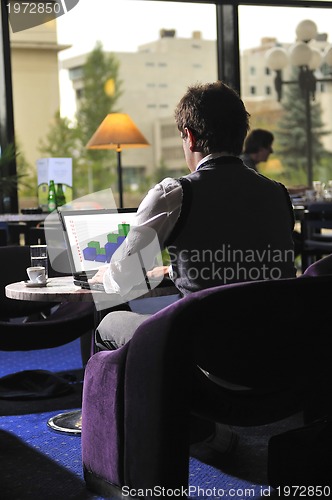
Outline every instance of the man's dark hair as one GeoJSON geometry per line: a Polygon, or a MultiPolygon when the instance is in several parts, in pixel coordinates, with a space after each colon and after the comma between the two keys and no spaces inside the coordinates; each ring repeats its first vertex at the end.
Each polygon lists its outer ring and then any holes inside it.
{"type": "Polygon", "coordinates": [[[253,129],[249,134],[245,140],[244,149],[245,154],[257,153],[261,148],[268,148],[272,145],[274,138],[273,134],[269,131],[262,129],[253,129]]]}
{"type": "Polygon", "coordinates": [[[195,150],[201,152],[206,155],[215,152],[227,152],[233,155],[239,155],[242,151],[244,140],[248,132],[249,126],[249,114],[238,94],[232,88],[220,81],[212,83],[200,84],[188,87],[187,91],[178,104],[175,110],[175,120],[179,130],[184,135],[186,127],[191,130],[196,139],[195,150]]]}

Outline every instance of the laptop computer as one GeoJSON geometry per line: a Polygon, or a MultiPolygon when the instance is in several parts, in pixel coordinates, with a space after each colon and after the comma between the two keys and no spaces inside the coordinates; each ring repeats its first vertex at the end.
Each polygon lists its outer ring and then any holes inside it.
{"type": "Polygon", "coordinates": [[[59,215],[63,228],[74,284],[83,288],[104,291],[103,285],[97,283],[91,284],[87,281],[93,277],[100,267],[108,264],[113,254],[123,241],[128,233],[136,215],[137,208],[129,208],[127,209],[99,209],[87,210],[59,211],[59,215]]]}

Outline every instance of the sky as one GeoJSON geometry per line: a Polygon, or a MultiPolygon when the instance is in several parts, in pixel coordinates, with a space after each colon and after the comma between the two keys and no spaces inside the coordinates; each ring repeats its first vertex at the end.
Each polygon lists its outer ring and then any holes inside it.
{"type": "MultiPolygon", "coordinates": [[[[62,52],[59,57],[64,58],[89,52],[94,48],[96,41],[101,41],[105,50],[114,51],[136,51],[138,45],[153,41],[159,38],[159,32],[160,28],[176,29],[178,37],[190,37],[193,30],[202,31],[203,39],[216,39],[215,14],[215,5],[179,3],[166,1],[156,2],[137,0],[79,0],[78,4],[69,12],[57,19],[59,43],[70,44],[72,48],[62,52]]],[[[280,41],[289,43],[295,41],[295,30],[298,23],[305,19],[310,19],[316,22],[319,32],[327,32],[332,43],[332,10],[320,9],[269,7],[239,6],[240,50],[259,46],[262,37],[275,37],[280,41]]]]}

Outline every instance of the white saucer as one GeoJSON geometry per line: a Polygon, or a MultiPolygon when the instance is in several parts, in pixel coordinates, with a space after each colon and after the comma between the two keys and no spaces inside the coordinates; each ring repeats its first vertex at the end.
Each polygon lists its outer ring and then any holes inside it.
{"type": "Polygon", "coordinates": [[[29,287],[33,287],[37,288],[44,287],[47,285],[47,281],[40,283],[38,283],[30,281],[26,280],[28,281],[24,281],[25,286],[29,287]]]}

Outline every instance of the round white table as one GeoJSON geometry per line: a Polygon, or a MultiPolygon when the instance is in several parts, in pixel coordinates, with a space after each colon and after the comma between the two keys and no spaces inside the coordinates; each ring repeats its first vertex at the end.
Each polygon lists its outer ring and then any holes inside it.
{"type": "Polygon", "coordinates": [[[76,302],[87,301],[93,301],[93,296],[90,290],[84,290],[74,285],[72,276],[64,276],[66,277],[49,278],[47,285],[42,287],[36,286],[37,287],[27,286],[25,281],[8,284],[5,288],[6,297],[18,300],[43,301],[51,302],[78,301],[76,302]]]}
{"type": "Polygon", "coordinates": [[[65,277],[49,278],[46,286],[27,286],[27,281],[22,281],[9,284],[5,287],[5,295],[9,298],[20,300],[56,302],[64,302],[68,301],[73,302],[90,302],[94,300],[97,310],[105,309],[138,298],[154,297],[174,294],[178,292],[173,283],[169,282],[163,285],[163,282],[151,290],[136,288],[127,294],[125,298],[121,298],[118,294],[113,294],[95,290],[84,289],[74,284],[72,276],[63,276],[65,277]]]}

